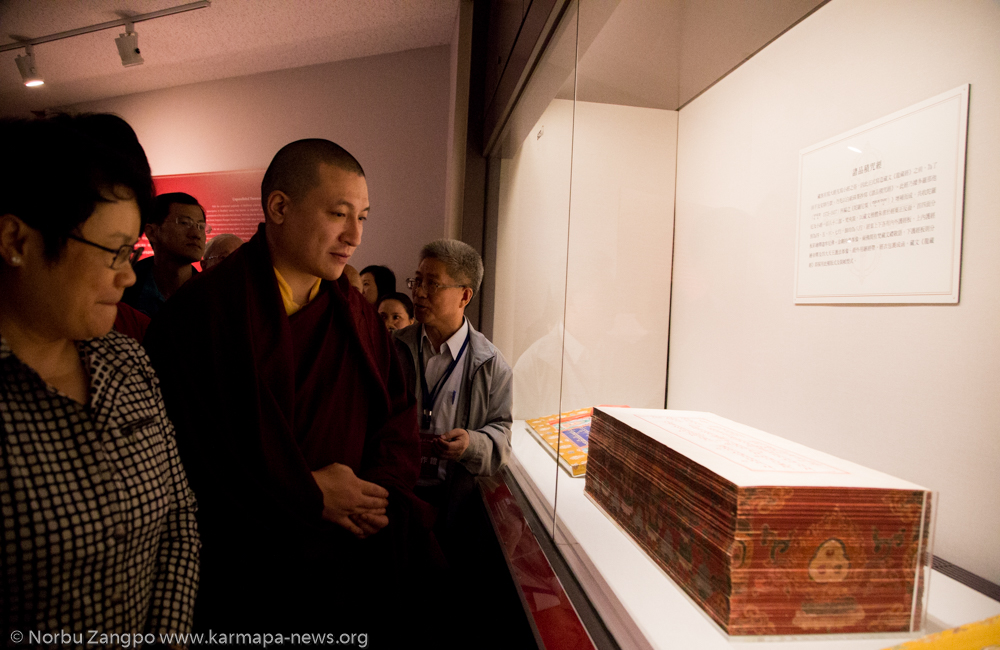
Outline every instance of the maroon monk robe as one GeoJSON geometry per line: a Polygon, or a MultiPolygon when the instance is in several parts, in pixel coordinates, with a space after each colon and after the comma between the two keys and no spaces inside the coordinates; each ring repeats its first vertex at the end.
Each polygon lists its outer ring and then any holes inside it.
{"type": "Polygon", "coordinates": [[[123,302],[117,304],[117,314],[113,325],[113,329],[130,337],[141,343],[150,322],[150,317],[123,302]]]}
{"type": "Polygon", "coordinates": [[[358,614],[351,608],[361,602],[385,602],[386,592],[399,592],[398,577],[409,575],[419,532],[426,530],[425,511],[411,493],[420,469],[414,397],[407,392],[394,347],[374,310],[344,279],[323,283],[318,297],[289,319],[285,314],[262,226],[255,237],[209,273],[185,284],[154,318],[144,341],[160,378],[168,411],[175,425],[182,458],[199,502],[199,525],[203,540],[202,581],[195,622],[200,629],[272,630],[322,622],[326,626],[358,614]],[[361,542],[338,526],[322,519],[322,495],[310,472],[335,461],[350,466],[358,476],[390,490],[389,527],[361,542]]]}

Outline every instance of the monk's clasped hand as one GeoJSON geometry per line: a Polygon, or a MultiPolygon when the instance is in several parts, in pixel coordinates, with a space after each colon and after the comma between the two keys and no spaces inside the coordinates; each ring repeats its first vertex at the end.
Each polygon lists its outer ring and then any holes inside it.
{"type": "Polygon", "coordinates": [[[323,495],[323,518],[341,526],[359,538],[364,538],[377,532],[388,524],[386,513],[389,493],[385,488],[357,477],[351,468],[342,464],[334,463],[311,473],[323,495]]]}

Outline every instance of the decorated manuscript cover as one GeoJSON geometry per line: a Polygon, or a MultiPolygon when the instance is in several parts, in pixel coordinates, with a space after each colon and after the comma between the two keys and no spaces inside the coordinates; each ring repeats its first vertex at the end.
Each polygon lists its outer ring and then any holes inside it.
{"type": "Polygon", "coordinates": [[[573,477],[585,476],[586,471],[592,408],[586,408],[557,415],[553,415],[525,421],[530,431],[548,452],[554,456],[558,447],[559,464],[573,477]],[[560,439],[560,426],[562,435],[560,439]]]}
{"type": "Polygon", "coordinates": [[[599,408],[593,414],[585,492],[729,635],[745,636],[841,633],[908,632],[921,629],[926,605],[926,580],[931,558],[932,518],[931,493],[918,486],[707,413],[654,410],[599,408]]]}

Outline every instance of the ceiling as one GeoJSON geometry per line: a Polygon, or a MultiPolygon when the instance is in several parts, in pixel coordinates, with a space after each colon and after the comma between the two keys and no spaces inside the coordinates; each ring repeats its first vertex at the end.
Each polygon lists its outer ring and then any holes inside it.
{"type": "MultiPolygon", "coordinates": [[[[135,24],[144,64],[124,69],[113,40],[125,30],[120,27],[34,46],[36,64],[46,83],[40,88],[25,88],[14,61],[24,50],[0,52],[0,116],[27,115],[31,111],[175,86],[433,46],[450,44],[455,28],[459,0],[212,0],[212,6],[135,24]]],[[[0,45],[186,4],[192,0],[0,0],[0,45]]]]}
{"type": "Polygon", "coordinates": [[[502,155],[513,156],[554,98],[670,110],[678,110],[829,0],[821,0],[587,0],[567,9],[519,98],[502,135],[502,155]]]}
{"type": "MultiPolygon", "coordinates": [[[[676,110],[684,105],[828,0],[625,0],[588,0],[579,11],[579,59],[576,71],[575,93],[578,100],[676,110]]],[[[574,96],[573,78],[566,81],[557,96],[565,98],[574,96]]]]}

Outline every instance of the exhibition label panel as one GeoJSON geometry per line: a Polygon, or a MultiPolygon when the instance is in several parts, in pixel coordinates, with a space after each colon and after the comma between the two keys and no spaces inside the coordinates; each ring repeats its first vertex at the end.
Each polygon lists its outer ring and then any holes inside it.
{"type": "Polygon", "coordinates": [[[796,304],[867,303],[957,303],[959,299],[966,137],[970,85],[965,85],[800,151],[800,166],[795,296],[796,304]]]}

